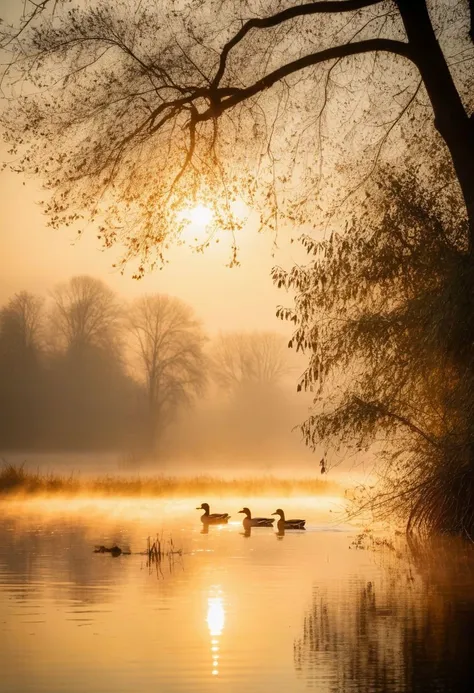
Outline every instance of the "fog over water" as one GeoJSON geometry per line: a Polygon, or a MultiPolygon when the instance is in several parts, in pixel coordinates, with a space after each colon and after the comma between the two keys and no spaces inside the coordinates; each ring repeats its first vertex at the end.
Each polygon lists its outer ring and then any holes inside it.
{"type": "Polygon", "coordinates": [[[463,545],[441,540],[411,551],[399,540],[399,559],[391,552],[354,550],[355,529],[328,512],[338,507],[338,498],[207,498],[213,510],[231,512],[229,525],[203,528],[195,507],[203,499],[192,496],[178,500],[33,500],[3,504],[0,525],[0,635],[2,670],[1,693],[65,693],[134,691],[205,692],[212,690],[252,693],[317,690],[321,693],[407,693],[411,692],[468,693],[474,683],[471,647],[474,602],[472,553],[463,545]],[[258,528],[245,535],[237,511],[243,503],[265,515],[281,504],[291,516],[301,513],[307,520],[307,529],[278,536],[273,528],[258,528]],[[142,550],[157,531],[167,547],[171,537],[180,554],[159,564],[149,564],[142,550]],[[94,545],[115,543],[132,552],[128,555],[94,554],[94,545]]]}

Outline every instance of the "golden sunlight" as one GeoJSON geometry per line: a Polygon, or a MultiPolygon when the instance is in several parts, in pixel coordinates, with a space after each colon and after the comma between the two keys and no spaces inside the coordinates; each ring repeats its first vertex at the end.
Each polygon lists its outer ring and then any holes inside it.
{"type": "MultiPolygon", "coordinates": [[[[213,676],[217,676],[219,673],[218,664],[219,666],[219,637],[222,633],[225,622],[225,613],[222,596],[208,598],[207,618],[206,619],[211,637],[211,646],[212,668],[211,672],[213,676]]],[[[219,588],[218,594],[222,593],[219,588]]]]}
{"type": "Polygon", "coordinates": [[[181,239],[191,244],[198,244],[206,242],[209,231],[209,227],[214,218],[214,213],[211,208],[201,203],[191,207],[186,207],[178,215],[179,220],[183,223],[184,227],[181,234],[181,239]]]}
{"type": "Polygon", "coordinates": [[[211,637],[217,636],[221,635],[224,626],[225,616],[222,597],[209,597],[208,602],[207,621],[211,637]]]}
{"type": "Polygon", "coordinates": [[[184,216],[189,219],[192,225],[198,227],[205,227],[212,221],[213,215],[212,210],[208,207],[202,204],[199,204],[194,207],[190,209],[185,211],[184,216]]]}

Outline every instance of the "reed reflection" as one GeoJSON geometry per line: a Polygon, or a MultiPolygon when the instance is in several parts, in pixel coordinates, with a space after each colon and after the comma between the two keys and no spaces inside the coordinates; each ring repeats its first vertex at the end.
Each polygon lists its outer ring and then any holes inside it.
{"type": "Polygon", "coordinates": [[[467,598],[465,593],[455,595],[429,590],[424,591],[412,590],[408,581],[401,574],[395,577],[386,585],[376,586],[371,581],[344,595],[315,592],[312,606],[305,616],[302,636],[295,641],[294,660],[296,670],[306,679],[308,687],[318,688],[323,685],[331,693],[343,691],[347,693],[423,693],[430,690],[439,693],[460,693],[474,690],[474,660],[472,654],[472,645],[474,641],[474,594],[471,586],[471,598],[467,598]]]}
{"type": "Polygon", "coordinates": [[[216,677],[219,673],[220,643],[219,639],[222,633],[225,623],[225,613],[222,594],[222,590],[218,587],[212,589],[212,596],[208,597],[207,619],[206,619],[211,639],[212,675],[216,677]]]}

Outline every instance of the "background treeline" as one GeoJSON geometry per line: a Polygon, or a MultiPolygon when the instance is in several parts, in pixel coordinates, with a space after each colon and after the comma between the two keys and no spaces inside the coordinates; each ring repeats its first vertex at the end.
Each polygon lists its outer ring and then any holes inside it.
{"type": "MultiPolygon", "coordinates": [[[[161,294],[146,295],[129,302],[122,300],[103,282],[90,276],[79,276],[54,287],[45,299],[23,290],[12,296],[0,310],[0,450],[122,450],[135,455],[151,453],[158,457],[171,449],[190,456],[209,454],[225,457],[230,451],[246,456],[264,455],[273,449],[282,452],[282,437],[288,441],[299,414],[290,415],[289,395],[295,383],[285,339],[276,333],[222,333],[211,338],[205,334],[191,307],[177,298],[161,294]]],[[[291,445],[298,448],[298,435],[291,445]]]]}

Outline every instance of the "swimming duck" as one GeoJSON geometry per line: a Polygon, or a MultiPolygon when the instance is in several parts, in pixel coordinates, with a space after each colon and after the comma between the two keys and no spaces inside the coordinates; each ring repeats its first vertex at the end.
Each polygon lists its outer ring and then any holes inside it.
{"type": "Polygon", "coordinates": [[[252,527],[269,527],[273,526],[274,520],[273,518],[265,518],[261,517],[251,518],[251,511],[246,506],[238,512],[246,515],[243,520],[243,526],[246,530],[252,527]]]}
{"type": "Polygon", "coordinates": [[[206,503],[202,503],[201,506],[195,509],[201,509],[205,511],[201,517],[201,521],[206,524],[223,524],[228,522],[230,515],[226,513],[220,513],[209,514],[210,506],[206,503]]]}
{"type": "Polygon", "coordinates": [[[282,509],[277,509],[275,513],[271,513],[274,515],[279,515],[280,519],[278,520],[277,527],[279,531],[286,529],[305,529],[304,525],[306,521],[302,519],[292,519],[286,520],[284,512],[282,509]]]}
{"type": "Polygon", "coordinates": [[[96,545],[95,549],[94,550],[95,553],[110,553],[113,557],[117,557],[124,553],[121,548],[116,545],[115,545],[110,548],[106,547],[103,545],[96,545]]]}

